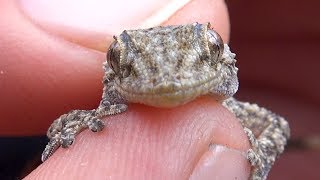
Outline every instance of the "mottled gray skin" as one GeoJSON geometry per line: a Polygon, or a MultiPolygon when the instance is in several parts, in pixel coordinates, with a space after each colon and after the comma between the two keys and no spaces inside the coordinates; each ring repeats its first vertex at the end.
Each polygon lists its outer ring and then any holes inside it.
{"type": "Polygon", "coordinates": [[[253,167],[252,172],[251,179],[257,180],[262,179],[266,179],[269,172],[276,159],[283,152],[288,140],[290,136],[290,131],[288,123],[285,119],[255,104],[251,104],[246,102],[242,102],[238,101],[233,98],[229,98],[222,103],[227,109],[228,109],[235,114],[241,123],[248,137],[252,147],[247,153],[247,157],[254,168],[253,167]]]}
{"type": "Polygon", "coordinates": [[[227,44],[223,44],[221,37],[214,31],[210,29],[210,24],[200,24],[196,23],[188,25],[160,27],[145,29],[125,31],[116,37],[108,52],[107,59],[104,65],[105,74],[103,80],[104,88],[101,102],[98,108],[93,110],[74,110],[58,118],[50,127],[47,134],[50,140],[42,156],[42,161],[48,159],[60,145],[67,149],[74,141],[76,135],[84,129],[88,128],[95,132],[103,130],[104,123],[99,119],[104,116],[125,112],[128,103],[139,103],[162,108],[169,108],[184,104],[202,95],[212,95],[236,116],[242,124],[251,144],[252,148],[248,150],[247,157],[253,167],[250,179],[265,179],[275,160],[283,151],[290,134],[288,123],[281,117],[263,108],[247,103],[240,102],[231,97],[238,91],[238,82],[235,55],[230,50],[227,44]]]}

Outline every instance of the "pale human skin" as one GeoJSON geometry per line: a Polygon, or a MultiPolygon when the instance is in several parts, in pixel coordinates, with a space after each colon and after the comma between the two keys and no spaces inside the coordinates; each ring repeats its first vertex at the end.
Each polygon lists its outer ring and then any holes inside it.
{"type": "MultiPolygon", "coordinates": [[[[173,158],[176,165],[171,169],[162,169],[168,164],[162,163],[156,164],[152,167],[162,172],[163,177],[173,177],[171,172],[178,172],[174,177],[183,178],[199,172],[198,177],[205,177],[213,173],[220,176],[234,174],[245,179],[249,173],[249,166],[246,159],[227,149],[219,150],[212,148],[216,152],[214,156],[207,148],[209,141],[219,144],[227,144],[230,148],[243,151],[249,148],[249,144],[241,127],[233,116],[221,106],[209,98],[201,98],[185,106],[177,108],[173,111],[161,110],[139,105],[132,105],[131,110],[125,114],[109,119],[110,129],[100,136],[93,136],[86,132],[82,134],[84,138],[77,141],[77,145],[67,153],[60,151],[47,162],[34,171],[28,178],[47,177],[55,168],[65,168],[68,173],[49,176],[55,179],[59,177],[71,177],[75,178],[83,175],[76,172],[80,165],[93,167],[94,177],[101,177],[107,174],[122,175],[128,178],[145,176],[145,171],[137,166],[137,162],[143,164],[161,159],[167,163],[173,158]],[[170,151],[171,157],[164,158],[160,152],[143,159],[144,154],[153,150],[148,148],[138,152],[128,151],[140,146],[144,138],[158,138],[163,140],[152,146],[161,147],[166,144],[177,144],[176,139],[172,139],[170,134],[183,139],[190,136],[201,141],[191,141],[191,144],[181,144],[170,151]],[[202,168],[204,159],[213,156],[219,157],[216,163],[209,167],[215,170],[208,172],[202,168]],[[230,166],[228,174],[221,169],[213,167],[228,161],[240,163],[230,166]],[[137,140],[131,144],[127,142],[136,131],[141,132],[137,140]],[[183,148],[186,155],[192,154],[195,159],[188,162],[185,156],[178,156],[183,148]],[[81,159],[76,158],[83,153],[90,155],[82,158],[89,158],[88,165],[81,159]],[[123,165],[124,159],[128,159],[131,153],[141,158],[136,159],[132,158],[123,165]],[[73,166],[66,166],[66,158],[76,161],[73,166]],[[159,117],[154,117],[152,122],[146,120],[156,111],[159,117]],[[191,126],[198,127],[199,131],[186,132],[191,126]],[[168,130],[166,134],[156,133],[158,128],[168,130]],[[200,118],[194,121],[189,118],[197,113],[200,118]],[[216,127],[222,118],[225,127],[216,127]],[[125,134],[122,128],[124,124],[128,128],[125,134]],[[233,159],[228,159],[227,154],[233,154],[233,159]],[[84,152],[82,147],[92,146],[84,152]],[[101,153],[100,148],[105,149],[105,153],[101,153]],[[106,162],[95,163],[102,159],[106,162]],[[117,157],[109,158],[116,153],[117,157]],[[102,167],[104,171],[98,171],[98,169],[102,167]],[[123,149],[129,150],[124,153],[123,149]],[[194,148],[188,150],[189,146],[194,148]],[[198,108],[199,103],[202,107],[198,108]]],[[[4,116],[13,119],[19,119],[19,124],[13,128],[8,122],[2,120],[1,133],[9,135],[26,135],[43,133],[51,120],[47,114],[58,115],[69,109],[80,106],[87,107],[96,105],[101,95],[101,89],[100,80],[102,76],[101,63],[104,59],[104,53],[93,51],[71,44],[64,40],[53,38],[59,36],[68,40],[72,40],[80,45],[96,50],[106,51],[105,46],[110,44],[111,40],[105,43],[105,34],[89,32],[92,37],[84,40],[81,35],[87,32],[77,28],[67,31],[61,26],[44,22],[40,23],[45,30],[53,33],[48,35],[44,30],[34,26],[20,14],[12,2],[2,2],[3,12],[9,15],[0,17],[6,21],[1,21],[7,28],[2,30],[6,35],[10,32],[22,32],[11,36],[2,37],[5,43],[0,47],[6,50],[3,54],[4,59],[13,59],[17,61],[31,60],[36,63],[12,67],[18,72],[23,74],[37,67],[37,73],[32,75],[29,82],[19,81],[13,81],[17,77],[9,76],[4,81],[13,89],[26,86],[30,90],[34,90],[31,94],[41,94],[41,96],[31,96],[27,94],[13,94],[4,90],[3,94],[8,94],[1,103],[7,104],[12,103],[34,116],[26,121],[25,113],[20,113],[12,118],[12,113],[16,108],[4,112],[4,116]],[[62,90],[45,83],[48,75],[52,75],[62,90]],[[50,110],[42,112],[37,111],[43,105],[42,96],[46,97],[46,102],[50,110]],[[52,70],[42,63],[44,56],[46,63],[63,62],[59,64],[50,64],[57,68],[52,70]],[[24,51],[23,44],[18,42],[26,42],[33,51],[24,51]],[[54,52],[49,51],[43,46],[43,42],[50,47],[55,47],[54,52]],[[65,74],[60,74],[67,69],[71,78],[65,80],[65,74]],[[44,89],[38,88],[39,78],[44,85],[44,89]],[[71,106],[67,108],[64,107],[65,102],[70,102],[71,106]],[[56,101],[57,98],[63,98],[63,101],[56,101]],[[26,32],[33,36],[25,36],[26,32]],[[20,101],[26,97],[28,101],[20,101]],[[72,64],[75,69],[69,69],[72,64]],[[74,95],[77,88],[78,95],[74,95]],[[104,42],[103,48],[100,42],[104,42]],[[18,53],[17,49],[23,50],[18,53]],[[8,17],[13,18],[8,21],[8,17]],[[93,58],[96,62],[91,61],[93,58]]],[[[185,15],[197,9],[201,9],[201,13],[196,17],[205,22],[210,21],[226,42],[228,38],[228,21],[226,8],[222,2],[218,1],[210,2],[202,1],[198,3],[191,3],[173,15],[165,24],[179,24],[194,21],[194,19],[187,19],[185,15]],[[208,7],[211,2],[215,6],[215,11],[208,7]]],[[[149,171],[148,177],[160,178],[155,171],[149,171]]]]}

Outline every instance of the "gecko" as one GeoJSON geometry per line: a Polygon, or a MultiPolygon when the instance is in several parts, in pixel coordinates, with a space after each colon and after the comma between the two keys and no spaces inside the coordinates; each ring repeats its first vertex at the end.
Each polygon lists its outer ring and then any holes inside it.
{"type": "Polygon", "coordinates": [[[251,147],[245,154],[252,167],[250,178],[254,180],[266,179],[269,172],[276,159],[283,152],[290,135],[290,129],[287,121],[282,117],[258,105],[236,100],[233,96],[237,91],[239,86],[235,55],[217,32],[210,27],[210,23],[195,23],[183,25],[161,26],[146,29],[126,30],[119,35],[114,37],[114,41],[110,46],[106,55],[106,60],[103,64],[104,71],[102,100],[96,109],[88,110],[73,110],[61,116],[52,123],[47,132],[49,142],[44,151],[41,158],[44,163],[59,147],[68,148],[74,141],[77,134],[88,128],[94,132],[102,131],[105,125],[101,119],[103,117],[118,114],[126,111],[129,103],[138,103],[161,108],[172,108],[189,102],[200,96],[209,95],[213,97],[236,116],[239,120],[249,140],[251,147]]]}

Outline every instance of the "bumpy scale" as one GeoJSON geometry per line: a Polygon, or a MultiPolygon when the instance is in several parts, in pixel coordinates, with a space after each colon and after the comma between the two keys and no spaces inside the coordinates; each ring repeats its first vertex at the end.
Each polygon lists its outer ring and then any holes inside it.
{"type": "Polygon", "coordinates": [[[224,44],[219,34],[210,28],[210,24],[200,24],[196,23],[188,25],[160,27],[145,29],[123,31],[110,46],[107,55],[107,60],[103,65],[105,73],[103,80],[104,88],[101,102],[98,108],[94,110],[75,110],[63,115],[53,122],[48,131],[47,135],[50,140],[42,155],[42,161],[48,159],[59,146],[66,148],[72,144],[77,134],[87,128],[95,132],[103,130],[104,125],[100,118],[104,116],[116,114],[126,111],[128,102],[133,103],[139,103],[162,108],[169,108],[184,104],[202,95],[210,94],[218,100],[240,120],[249,139],[252,148],[248,150],[247,157],[253,167],[250,179],[266,179],[268,173],[276,159],[283,151],[290,134],[288,123],[281,117],[269,111],[254,104],[240,102],[231,97],[238,91],[238,81],[235,54],[231,52],[227,44],[224,44]]]}

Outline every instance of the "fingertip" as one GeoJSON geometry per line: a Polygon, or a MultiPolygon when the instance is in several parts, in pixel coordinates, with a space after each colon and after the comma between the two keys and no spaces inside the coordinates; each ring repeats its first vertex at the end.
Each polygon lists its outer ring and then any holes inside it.
{"type": "MultiPolygon", "coordinates": [[[[201,98],[175,109],[161,109],[135,104],[131,104],[129,110],[119,115],[106,117],[106,127],[102,132],[96,133],[86,130],[78,135],[73,145],[67,149],[58,149],[54,155],[30,174],[27,178],[54,179],[73,179],[77,178],[86,179],[98,179],[108,177],[112,177],[118,179],[187,179],[192,173],[196,165],[203,161],[205,155],[209,150],[211,144],[222,144],[227,147],[238,151],[245,152],[249,145],[246,137],[240,124],[229,112],[216,102],[209,98],[201,98]]],[[[214,158],[221,158],[215,163],[211,163],[215,167],[223,163],[225,158],[230,154],[226,155],[220,151],[215,151],[213,154],[214,158]]],[[[238,167],[242,171],[247,162],[236,157],[228,161],[237,160],[238,165],[234,167],[234,172],[238,167]]]]}
{"type": "Polygon", "coordinates": [[[50,2],[32,2],[20,0],[20,7],[25,14],[31,21],[47,31],[58,36],[62,37],[67,40],[85,47],[105,52],[108,46],[111,43],[113,34],[118,34],[125,29],[131,29],[152,27],[162,24],[170,25],[191,23],[198,22],[211,22],[215,29],[221,34],[223,39],[227,42],[229,38],[229,20],[227,8],[223,0],[183,0],[147,1],[141,0],[129,2],[130,1],[98,1],[89,3],[82,1],[75,3],[65,3],[49,1],[50,2]],[[124,10],[123,6],[131,8],[124,10]]]}

